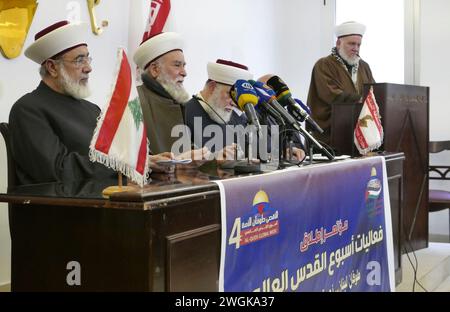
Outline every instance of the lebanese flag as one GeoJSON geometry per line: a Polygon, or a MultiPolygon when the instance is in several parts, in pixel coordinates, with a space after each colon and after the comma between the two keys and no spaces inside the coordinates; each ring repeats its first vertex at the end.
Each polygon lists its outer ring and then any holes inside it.
{"type": "Polygon", "coordinates": [[[148,19],[147,26],[142,38],[142,41],[144,41],[150,37],[151,37],[162,32],[163,30],[169,15],[171,6],[170,0],[152,0],[150,7],[150,13],[148,19]]]}
{"type": "Polygon", "coordinates": [[[95,162],[99,162],[110,168],[123,174],[141,186],[147,183],[149,171],[149,147],[141,108],[135,85],[132,79],[131,68],[126,55],[122,48],[119,48],[117,64],[114,77],[111,95],[107,102],[106,108],[102,112],[97,124],[90,146],[89,156],[91,161],[95,162]]]}
{"type": "Polygon", "coordinates": [[[362,107],[354,133],[354,142],[361,155],[364,155],[382,146],[384,134],[379,110],[373,91],[373,87],[371,87],[362,107]]]}

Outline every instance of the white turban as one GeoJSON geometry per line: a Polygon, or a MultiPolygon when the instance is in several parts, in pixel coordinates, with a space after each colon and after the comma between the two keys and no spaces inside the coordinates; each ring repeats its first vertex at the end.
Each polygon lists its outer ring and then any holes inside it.
{"type": "Polygon", "coordinates": [[[208,79],[221,83],[229,85],[234,85],[235,82],[240,79],[247,80],[253,79],[253,75],[249,72],[247,66],[233,62],[219,59],[214,63],[210,61],[207,65],[208,79]]]}
{"type": "Polygon", "coordinates": [[[88,27],[86,23],[70,23],[67,21],[60,21],[42,30],[35,35],[35,40],[24,52],[25,56],[37,63],[41,64],[48,59],[64,53],[72,49],[82,45],[87,45],[86,40],[88,33],[88,27]]]}
{"type": "Polygon", "coordinates": [[[147,65],[162,55],[174,50],[183,50],[183,42],[180,35],[176,33],[172,32],[165,32],[154,36],[145,41],[139,46],[134,55],[133,58],[134,61],[140,69],[145,69],[147,65]]]}
{"type": "Polygon", "coordinates": [[[355,21],[350,21],[341,24],[335,27],[335,34],[337,38],[340,38],[345,36],[356,35],[363,36],[366,30],[366,26],[360,23],[354,22],[355,21]]]}

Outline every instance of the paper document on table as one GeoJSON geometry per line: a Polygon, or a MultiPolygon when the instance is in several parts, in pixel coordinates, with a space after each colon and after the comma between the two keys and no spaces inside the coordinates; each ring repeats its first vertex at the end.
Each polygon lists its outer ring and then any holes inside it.
{"type": "Polygon", "coordinates": [[[155,163],[164,165],[181,164],[188,164],[192,162],[192,160],[190,159],[169,159],[165,160],[159,160],[155,163]]]}
{"type": "MultiPolygon", "coordinates": [[[[328,157],[320,154],[313,154],[313,161],[329,161],[328,157]]],[[[347,159],[352,157],[348,155],[339,155],[334,157],[334,160],[342,160],[347,159]]],[[[309,160],[311,158],[308,156],[307,155],[305,160],[309,160]]]]}

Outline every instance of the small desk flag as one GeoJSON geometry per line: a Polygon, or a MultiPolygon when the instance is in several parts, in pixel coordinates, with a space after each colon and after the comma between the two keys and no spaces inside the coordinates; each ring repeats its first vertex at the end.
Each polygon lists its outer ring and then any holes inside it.
{"type": "Polygon", "coordinates": [[[104,110],[102,112],[97,124],[90,146],[89,156],[91,161],[95,162],[99,162],[110,168],[123,174],[141,186],[147,183],[147,179],[149,174],[149,147],[141,108],[135,85],[131,73],[131,68],[126,55],[122,48],[118,49],[118,59],[114,77],[111,95],[104,110]]]}
{"type": "Polygon", "coordinates": [[[354,132],[354,142],[361,155],[364,155],[378,148],[382,145],[384,136],[379,109],[373,91],[373,87],[371,87],[362,107],[354,132]]]}

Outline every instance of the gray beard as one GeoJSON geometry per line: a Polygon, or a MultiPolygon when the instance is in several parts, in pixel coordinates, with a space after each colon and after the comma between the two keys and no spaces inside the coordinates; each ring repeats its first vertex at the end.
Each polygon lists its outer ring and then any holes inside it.
{"type": "Polygon", "coordinates": [[[84,99],[90,96],[91,95],[91,91],[88,84],[84,85],[77,81],[75,81],[69,76],[64,67],[61,67],[60,73],[61,77],[60,81],[62,88],[66,94],[71,96],[76,99],[84,99]]]}
{"type": "Polygon", "coordinates": [[[347,55],[344,50],[340,48],[338,51],[339,55],[350,65],[353,66],[359,63],[360,59],[359,55],[352,58],[347,55]]]}
{"type": "Polygon", "coordinates": [[[177,102],[181,104],[183,104],[190,100],[190,96],[187,92],[182,85],[178,85],[172,81],[171,80],[165,73],[161,73],[156,79],[172,98],[177,102]]]}

